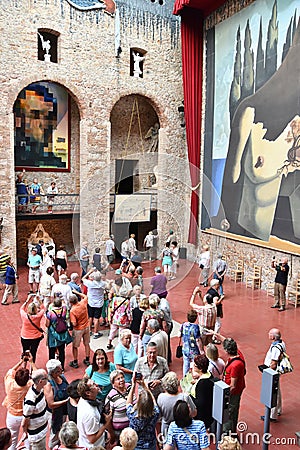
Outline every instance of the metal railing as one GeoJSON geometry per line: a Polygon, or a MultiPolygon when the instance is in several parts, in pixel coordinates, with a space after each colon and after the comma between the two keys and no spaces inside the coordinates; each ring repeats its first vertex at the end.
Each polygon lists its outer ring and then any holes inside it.
{"type": "MultiPolygon", "coordinates": [[[[80,205],[79,194],[56,194],[53,201],[52,206],[53,212],[58,212],[62,211],[73,212],[79,213],[80,205]]],[[[16,214],[20,215],[32,212],[32,207],[35,203],[31,203],[31,195],[16,195],[16,214]],[[26,199],[25,204],[20,204],[19,199],[26,199]]],[[[47,198],[49,195],[45,194],[40,196],[41,199],[36,212],[44,212],[48,210],[48,203],[47,198]]],[[[151,211],[157,210],[157,192],[151,192],[151,211]]],[[[110,211],[114,211],[115,205],[115,194],[110,194],[110,211]]],[[[146,192],[139,193],[142,195],[149,192],[145,191],[146,192]]],[[[138,195],[138,192],[133,194],[138,195]]]]}
{"type": "MultiPolygon", "coordinates": [[[[79,212],[80,203],[79,202],[79,194],[57,194],[53,196],[53,203],[51,202],[53,212],[79,212]]],[[[21,215],[32,212],[32,208],[35,203],[31,201],[32,195],[16,195],[16,214],[21,215]],[[23,202],[20,201],[23,199],[23,202]]],[[[48,211],[48,207],[49,203],[47,198],[49,198],[49,194],[45,194],[43,195],[39,195],[40,201],[37,208],[37,212],[41,212],[48,211]]]]}

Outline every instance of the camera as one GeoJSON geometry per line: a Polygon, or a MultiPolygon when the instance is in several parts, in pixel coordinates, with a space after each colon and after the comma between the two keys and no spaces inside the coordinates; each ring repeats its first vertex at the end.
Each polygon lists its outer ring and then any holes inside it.
{"type": "Polygon", "coordinates": [[[30,352],[31,351],[27,350],[22,354],[22,359],[27,362],[28,361],[29,361],[30,356],[30,352]]]}
{"type": "Polygon", "coordinates": [[[136,380],[141,380],[142,378],[142,373],[138,372],[136,372],[135,377],[136,380]]]}
{"type": "Polygon", "coordinates": [[[110,408],[111,410],[110,406],[110,402],[109,402],[104,406],[103,413],[107,415],[110,413],[110,408]]]}

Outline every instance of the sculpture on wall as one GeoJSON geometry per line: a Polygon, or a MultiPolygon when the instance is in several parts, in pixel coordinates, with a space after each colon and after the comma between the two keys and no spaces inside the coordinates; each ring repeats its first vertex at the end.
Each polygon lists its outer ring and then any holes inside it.
{"type": "Polygon", "coordinates": [[[145,57],[143,56],[138,52],[136,52],[132,51],[133,61],[134,61],[133,66],[133,76],[137,78],[141,77],[143,73],[141,69],[141,62],[144,61],[145,57]]]}
{"type": "Polygon", "coordinates": [[[51,62],[51,56],[50,52],[51,46],[50,40],[44,40],[44,38],[38,31],[38,35],[41,41],[42,49],[45,51],[44,56],[44,61],[47,62],[51,62]]]}
{"type": "Polygon", "coordinates": [[[148,153],[152,152],[156,152],[158,151],[159,133],[159,124],[157,121],[147,132],[144,139],[149,140],[149,144],[148,153]]]}
{"type": "Polygon", "coordinates": [[[40,240],[43,240],[46,247],[48,251],[48,253],[54,257],[55,253],[55,245],[54,241],[46,231],[41,223],[39,223],[31,234],[28,240],[28,253],[30,253],[31,249],[37,244],[38,244],[40,240]]]}

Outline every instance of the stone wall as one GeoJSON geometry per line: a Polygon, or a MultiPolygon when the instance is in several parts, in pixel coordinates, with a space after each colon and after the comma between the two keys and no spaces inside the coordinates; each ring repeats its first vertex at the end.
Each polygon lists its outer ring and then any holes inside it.
{"type": "MultiPolygon", "coordinates": [[[[46,188],[54,178],[61,192],[80,193],[80,241],[88,240],[92,246],[106,237],[110,229],[109,192],[112,184],[110,167],[117,152],[112,151],[112,141],[117,135],[111,132],[117,128],[113,120],[112,109],[122,97],[138,95],[149,103],[153,111],[153,118],[157,116],[163,135],[159,148],[160,155],[175,155],[172,173],[180,168],[181,161],[186,161],[185,135],[181,127],[177,108],[183,101],[181,70],[180,26],[178,18],[172,17],[169,7],[164,18],[158,17],[156,9],[142,14],[129,3],[120,2],[120,25],[122,53],[116,59],[115,52],[115,19],[101,11],[78,11],[65,0],[38,0],[31,2],[20,0],[13,2],[4,0],[0,19],[1,39],[1,58],[0,75],[2,98],[0,106],[0,146],[1,170],[0,186],[2,194],[0,203],[1,213],[4,217],[2,244],[11,254],[16,255],[16,238],[14,181],[15,175],[14,165],[13,106],[20,91],[30,83],[40,81],[49,81],[58,83],[65,87],[71,97],[71,173],[47,172],[28,172],[26,176],[30,182],[35,175],[46,188]],[[37,59],[37,29],[53,30],[58,33],[58,63],[48,63],[37,59]],[[145,54],[143,79],[130,76],[130,48],[142,48],[145,54]]],[[[172,177],[163,182],[163,196],[167,195],[165,202],[167,208],[174,196],[174,181],[172,177]]],[[[163,211],[157,219],[163,237],[175,221],[174,211],[166,222],[163,211]]],[[[131,105],[123,109],[124,121],[118,125],[122,138],[126,135],[131,112],[131,105]]],[[[185,197],[190,195],[188,190],[180,189],[175,193],[186,204],[185,197]]],[[[182,228],[182,238],[187,240],[187,230],[182,228]]],[[[165,171],[170,172],[170,167],[165,167],[161,179],[165,176],[165,171]]],[[[142,125],[144,131],[152,120],[142,125]]],[[[136,147],[136,141],[131,141],[132,148],[136,147]]],[[[122,144],[118,141],[116,151],[122,144]]]]}
{"type": "Polygon", "coordinates": [[[201,241],[203,245],[205,244],[209,245],[211,253],[211,263],[217,258],[218,253],[222,253],[228,265],[228,273],[230,276],[230,271],[236,268],[238,260],[242,260],[244,264],[244,275],[243,279],[245,283],[247,277],[252,275],[254,265],[260,266],[262,270],[261,282],[261,288],[267,290],[269,285],[273,283],[276,275],[275,269],[271,268],[273,256],[275,256],[277,260],[281,260],[283,257],[287,257],[290,269],[288,287],[295,286],[297,278],[300,278],[300,261],[298,255],[288,252],[282,252],[260,245],[246,244],[238,240],[230,238],[228,235],[225,237],[213,235],[206,232],[202,232],[201,237],[201,241]]]}
{"type": "MultiPolygon", "coordinates": [[[[46,233],[54,240],[57,250],[60,245],[64,245],[69,259],[74,260],[74,252],[79,249],[74,249],[74,245],[73,220],[78,220],[71,215],[61,218],[57,218],[54,216],[48,218],[42,221],[42,224],[46,233]]],[[[17,261],[18,265],[22,265],[26,264],[28,257],[28,240],[31,234],[35,229],[37,225],[41,222],[41,220],[32,218],[31,220],[27,220],[17,221],[17,250],[18,248],[17,257],[17,261]]]]}

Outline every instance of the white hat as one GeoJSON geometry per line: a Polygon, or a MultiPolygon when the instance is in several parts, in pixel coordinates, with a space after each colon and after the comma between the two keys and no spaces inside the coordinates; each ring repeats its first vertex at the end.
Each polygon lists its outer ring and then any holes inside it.
{"type": "Polygon", "coordinates": [[[212,279],[210,282],[210,287],[213,287],[217,285],[217,284],[221,284],[218,282],[220,281],[216,279],[212,279]]]}

